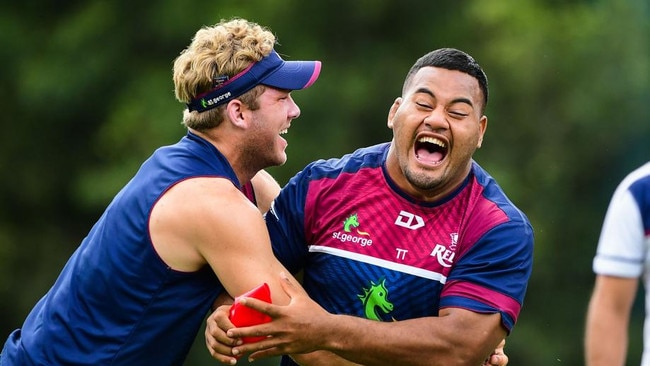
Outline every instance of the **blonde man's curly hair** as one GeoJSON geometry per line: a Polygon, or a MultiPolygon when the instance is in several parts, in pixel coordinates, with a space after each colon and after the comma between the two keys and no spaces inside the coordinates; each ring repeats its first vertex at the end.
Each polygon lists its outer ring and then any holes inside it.
{"type": "MultiPolygon", "coordinates": [[[[276,41],[275,37],[271,31],[255,23],[242,19],[237,18],[230,20],[222,20],[216,25],[202,28],[196,33],[191,43],[174,61],[173,72],[176,99],[187,104],[195,97],[212,89],[214,78],[223,75],[231,77],[242,71],[251,64],[260,60],[271,53],[276,41]]],[[[210,110],[202,112],[184,110],[182,123],[187,127],[200,131],[216,127],[223,121],[225,104],[210,110]]],[[[257,98],[264,90],[265,86],[259,85],[237,98],[252,109],[258,109],[257,98]]]]}

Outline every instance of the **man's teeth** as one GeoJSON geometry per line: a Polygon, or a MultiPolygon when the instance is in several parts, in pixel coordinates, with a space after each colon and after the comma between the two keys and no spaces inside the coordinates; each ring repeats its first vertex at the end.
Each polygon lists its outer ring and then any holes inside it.
{"type": "Polygon", "coordinates": [[[280,131],[280,135],[288,133],[288,129],[284,129],[280,131]]]}
{"type": "Polygon", "coordinates": [[[446,146],[444,142],[436,138],[432,137],[423,137],[419,139],[418,142],[423,143],[429,143],[434,144],[443,148],[447,147],[446,146]]]}

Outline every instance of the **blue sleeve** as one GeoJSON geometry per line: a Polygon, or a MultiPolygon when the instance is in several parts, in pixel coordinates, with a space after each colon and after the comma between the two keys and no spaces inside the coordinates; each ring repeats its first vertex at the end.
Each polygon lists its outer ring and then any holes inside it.
{"type": "Polygon", "coordinates": [[[529,222],[511,221],[495,227],[484,235],[469,251],[464,254],[452,271],[447,281],[447,288],[442,291],[441,307],[462,307],[485,313],[500,312],[504,326],[509,330],[514,326],[523,304],[528,282],[532,272],[534,234],[529,222]]]}
{"type": "Polygon", "coordinates": [[[308,180],[308,168],[306,168],[291,179],[287,185],[283,187],[278,196],[274,201],[269,211],[265,216],[266,224],[269,232],[274,253],[278,259],[291,273],[295,273],[303,269],[307,259],[308,247],[305,241],[304,222],[304,210],[309,181],[308,180]]]}

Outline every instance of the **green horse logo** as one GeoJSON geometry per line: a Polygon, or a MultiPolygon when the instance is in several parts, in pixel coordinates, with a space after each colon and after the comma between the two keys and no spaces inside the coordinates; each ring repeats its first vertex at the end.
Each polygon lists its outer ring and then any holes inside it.
{"type": "Polygon", "coordinates": [[[393,304],[387,300],[388,292],[385,283],[385,279],[383,279],[378,285],[371,281],[371,287],[368,289],[363,288],[364,294],[358,296],[361,300],[365,311],[365,315],[368,319],[381,321],[377,308],[385,314],[386,314],[393,310],[393,304]]]}
{"type": "MultiPolygon", "coordinates": [[[[347,232],[351,232],[353,227],[355,228],[359,226],[360,224],[358,220],[358,214],[354,213],[343,221],[344,231],[347,232]]],[[[359,235],[369,236],[370,234],[367,232],[356,230],[359,235]]]]}

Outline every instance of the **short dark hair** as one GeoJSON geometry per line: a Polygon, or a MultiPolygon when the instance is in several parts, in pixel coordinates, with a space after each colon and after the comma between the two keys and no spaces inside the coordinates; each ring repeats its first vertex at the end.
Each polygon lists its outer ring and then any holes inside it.
{"type": "Polygon", "coordinates": [[[463,72],[477,79],[480,88],[483,94],[483,112],[488,103],[488,81],[486,75],[480,66],[473,57],[466,53],[457,49],[451,48],[442,48],[430,52],[418,59],[411,68],[407,74],[404,84],[404,89],[408,84],[412,76],[424,67],[436,67],[463,72]]]}

